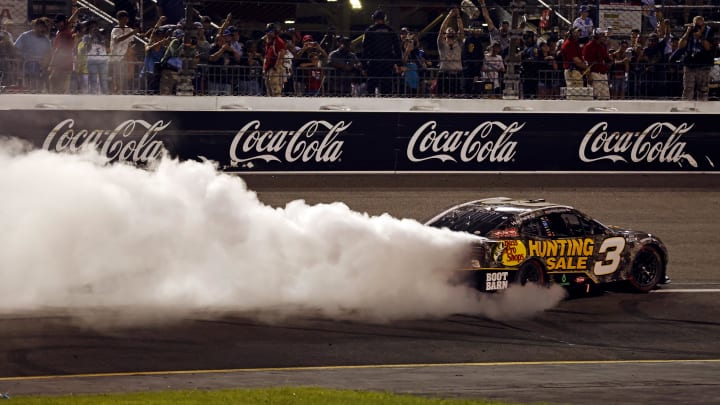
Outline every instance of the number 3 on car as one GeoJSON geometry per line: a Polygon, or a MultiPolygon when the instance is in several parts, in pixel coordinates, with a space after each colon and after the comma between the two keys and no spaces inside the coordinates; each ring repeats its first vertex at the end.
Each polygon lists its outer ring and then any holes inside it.
{"type": "Polygon", "coordinates": [[[596,261],[594,265],[594,273],[597,275],[607,275],[615,272],[620,264],[621,256],[620,256],[624,249],[626,242],[623,237],[611,237],[603,241],[598,252],[599,255],[605,255],[605,259],[596,261]]]}

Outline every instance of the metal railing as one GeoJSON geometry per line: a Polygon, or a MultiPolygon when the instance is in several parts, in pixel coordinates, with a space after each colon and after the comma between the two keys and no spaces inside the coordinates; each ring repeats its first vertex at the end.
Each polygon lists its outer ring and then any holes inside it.
{"type": "MultiPolygon", "coordinates": [[[[465,98],[498,98],[502,93],[502,73],[498,78],[500,88],[495,87],[493,79],[483,74],[471,77],[440,71],[436,68],[409,70],[381,77],[373,77],[361,72],[348,74],[327,66],[314,67],[297,67],[286,72],[283,78],[283,96],[302,97],[440,97],[465,98]],[[376,93],[373,88],[375,84],[384,91],[376,93]]],[[[649,65],[638,64],[630,65],[630,70],[611,70],[608,74],[607,84],[611,99],[678,99],[682,97],[683,83],[683,65],[665,63],[649,65]]],[[[195,95],[230,96],[266,96],[264,79],[261,66],[223,66],[200,64],[194,72],[193,86],[195,95]]],[[[126,62],[127,71],[126,82],[120,83],[111,76],[112,71],[106,76],[89,76],[93,80],[105,80],[108,86],[87,86],[88,75],[74,72],[71,77],[70,94],[87,94],[87,89],[117,89],[114,94],[160,95],[160,83],[164,80],[166,85],[172,86],[179,78],[171,72],[162,72],[158,65],[151,74],[144,66],[144,62],[126,62]]],[[[0,91],[6,93],[49,93],[47,70],[39,61],[15,59],[0,59],[0,91]]],[[[520,99],[559,99],[568,97],[561,90],[565,85],[564,71],[540,69],[530,75],[524,72],[520,76],[520,99]]],[[[710,72],[710,99],[720,99],[720,59],[710,72]]],[[[583,86],[592,87],[586,81],[583,86]]]]}

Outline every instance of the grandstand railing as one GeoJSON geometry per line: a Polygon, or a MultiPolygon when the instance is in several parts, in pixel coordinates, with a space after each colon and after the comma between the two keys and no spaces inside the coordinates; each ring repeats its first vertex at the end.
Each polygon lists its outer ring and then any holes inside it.
{"type": "MultiPolygon", "coordinates": [[[[497,98],[502,97],[502,89],[496,89],[491,78],[484,74],[468,77],[462,74],[443,72],[435,68],[422,69],[411,73],[399,71],[383,77],[373,77],[361,72],[346,74],[331,67],[297,67],[285,73],[283,96],[300,97],[406,97],[497,98]],[[367,84],[383,82],[385,91],[376,94],[367,84]]],[[[631,65],[629,71],[609,71],[608,84],[612,99],[679,99],[682,94],[683,65],[671,63],[649,65],[631,65]]],[[[262,96],[266,95],[264,79],[260,67],[236,66],[221,66],[201,64],[193,71],[194,95],[232,96],[262,96]]],[[[38,61],[15,59],[1,59],[0,64],[0,93],[48,93],[47,72],[38,61]]],[[[566,97],[561,90],[565,85],[563,70],[538,69],[532,76],[520,73],[520,99],[561,99],[566,97]]],[[[108,88],[121,88],[121,94],[148,95],[159,95],[160,73],[150,74],[143,71],[143,62],[127,62],[127,71],[128,82],[120,86],[108,86],[108,88]]],[[[711,70],[710,99],[720,100],[720,58],[711,70]]],[[[71,94],[86,94],[87,86],[78,85],[86,78],[77,73],[73,73],[71,94]]],[[[113,77],[109,76],[105,80],[112,81],[113,77]]],[[[504,79],[500,73],[500,83],[504,79]]]]}

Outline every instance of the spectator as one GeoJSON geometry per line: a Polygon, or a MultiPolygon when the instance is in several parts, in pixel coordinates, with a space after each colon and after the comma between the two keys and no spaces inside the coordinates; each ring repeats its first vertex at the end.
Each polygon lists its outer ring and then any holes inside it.
{"type": "Polygon", "coordinates": [[[282,78],[283,94],[288,95],[292,95],[297,93],[301,93],[301,91],[295,89],[295,61],[296,55],[300,52],[301,48],[296,45],[292,34],[288,32],[284,32],[280,34],[280,38],[285,44],[286,50],[282,59],[282,78]]]}
{"type": "Polygon", "coordinates": [[[265,81],[265,85],[268,96],[275,97],[282,95],[283,85],[283,79],[285,75],[283,66],[286,50],[286,43],[278,36],[276,24],[270,23],[266,25],[265,44],[265,57],[263,67],[263,73],[265,81]]]}
{"type": "Polygon", "coordinates": [[[537,93],[539,74],[539,50],[534,31],[530,30],[526,30],[522,35],[524,49],[522,50],[521,57],[521,73],[523,97],[528,99],[537,97],[537,93]]]}
{"type": "Polygon", "coordinates": [[[52,48],[49,63],[49,70],[48,85],[50,93],[63,94],[68,94],[70,91],[70,81],[73,69],[73,58],[74,54],[73,49],[75,45],[73,34],[73,26],[76,17],[80,9],[77,9],[69,19],[63,14],[58,14],[55,19],[55,23],[58,31],[52,42],[52,48]]]}
{"type": "Polygon", "coordinates": [[[241,56],[232,46],[232,30],[226,29],[221,36],[218,37],[215,43],[210,50],[209,62],[210,68],[208,72],[208,89],[209,95],[231,95],[233,90],[232,87],[232,76],[233,70],[227,68],[231,66],[238,66],[241,60],[241,56]]]}
{"type": "Polygon", "coordinates": [[[654,31],[659,21],[656,14],[655,5],[655,0],[642,0],[642,16],[643,28],[650,31],[654,31]]]}
{"type": "Polygon", "coordinates": [[[14,45],[24,65],[25,80],[26,88],[32,92],[38,92],[43,90],[45,86],[48,59],[50,55],[52,45],[50,39],[48,38],[49,28],[44,19],[36,19],[32,21],[32,29],[28,31],[21,33],[16,40],[14,45]]]}
{"type": "Polygon", "coordinates": [[[573,28],[579,29],[578,41],[581,45],[586,43],[589,41],[594,29],[594,23],[592,19],[589,15],[589,7],[583,4],[580,8],[580,16],[575,19],[573,23],[573,28]]]}
{"type": "Polygon", "coordinates": [[[304,95],[309,96],[316,96],[324,94],[324,73],[322,69],[321,52],[311,52],[309,55],[309,59],[306,59],[298,65],[302,73],[298,75],[302,85],[304,95]]]}
{"type": "Polygon", "coordinates": [[[669,43],[670,43],[670,53],[666,54],[667,66],[666,72],[667,94],[669,98],[680,98],[682,94],[683,84],[682,76],[683,68],[681,63],[681,59],[683,55],[683,50],[679,49],[679,38],[671,35],[669,43]]]}
{"type": "Polygon", "coordinates": [[[687,27],[679,42],[679,48],[684,50],[683,89],[682,98],[688,100],[707,100],[709,93],[709,85],[710,71],[714,61],[714,52],[712,42],[714,33],[712,28],[706,24],[703,16],[697,16],[693,18],[693,23],[687,27]]]}
{"type": "Polygon", "coordinates": [[[510,42],[509,32],[510,28],[510,23],[506,20],[502,20],[499,30],[494,24],[490,16],[486,5],[485,0],[480,0],[482,14],[484,19],[488,26],[491,43],[498,42],[501,47],[501,54],[503,57],[507,56],[510,42]]]}
{"type": "Polygon", "coordinates": [[[127,12],[128,18],[128,25],[134,28],[138,26],[137,15],[138,17],[138,11],[140,8],[140,0],[114,0],[115,8],[115,15],[121,11],[127,12]]]}
{"type": "Polygon", "coordinates": [[[376,10],[372,15],[373,24],[365,30],[362,45],[363,50],[362,55],[367,73],[368,77],[367,83],[368,91],[373,92],[377,95],[382,94],[392,94],[392,79],[397,69],[402,57],[402,52],[399,41],[399,37],[395,33],[392,28],[386,24],[386,14],[381,10],[376,10]]]}
{"type": "Polygon", "coordinates": [[[134,35],[138,32],[137,28],[131,28],[128,26],[129,16],[126,11],[120,11],[117,13],[118,25],[113,28],[111,32],[110,53],[111,53],[110,62],[110,67],[114,94],[123,94],[127,91],[128,85],[128,64],[126,59],[129,46],[132,40],[134,35]]]}
{"type": "Polygon", "coordinates": [[[562,44],[560,52],[562,57],[564,72],[565,83],[567,88],[584,87],[583,79],[583,75],[586,74],[587,66],[583,60],[580,45],[578,40],[580,32],[579,28],[571,28],[562,44]]]}
{"type": "Polygon", "coordinates": [[[596,28],[592,38],[582,49],[582,56],[588,66],[589,71],[586,75],[588,84],[592,85],[593,89],[594,98],[601,100],[607,100],[610,98],[608,77],[608,72],[609,64],[612,60],[607,52],[606,43],[607,38],[605,29],[596,28]]]}
{"type": "Polygon", "coordinates": [[[109,81],[109,60],[107,52],[107,41],[105,31],[98,28],[98,23],[92,19],[87,22],[87,33],[83,38],[83,43],[82,48],[87,58],[88,82],[88,94],[109,94],[109,89],[108,83],[109,81]]]}
{"type": "Polygon", "coordinates": [[[13,44],[15,43],[12,33],[11,33],[5,29],[5,18],[1,17],[0,18],[0,36],[3,36],[5,40],[13,44]]]}
{"type": "Polygon", "coordinates": [[[183,66],[182,57],[182,50],[184,42],[184,31],[181,29],[177,29],[172,33],[172,38],[161,60],[160,66],[161,70],[159,88],[160,95],[172,95],[174,92],[179,80],[179,74],[182,70],[183,66]]]}
{"type": "Polygon", "coordinates": [[[412,96],[416,96],[421,92],[424,75],[424,71],[428,63],[424,58],[424,52],[421,52],[417,38],[417,36],[411,33],[408,28],[402,28],[401,33],[402,47],[403,49],[402,64],[399,69],[399,72],[404,79],[403,94],[412,96]]]}
{"type": "Polygon", "coordinates": [[[200,21],[206,40],[211,43],[214,43],[218,32],[217,27],[213,23],[211,17],[207,16],[201,16],[200,21]]]}
{"type": "Polygon", "coordinates": [[[247,95],[256,96],[261,94],[260,85],[260,80],[262,76],[263,56],[258,52],[257,43],[253,40],[249,40],[245,42],[245,53],[241,59],[240,64],[242,67],[240,80],[239,95],[247,95]]]}
{"type": "Polygon", "coordinates": [[[466,37],[463,46],[462,58],[463,66],[463,73],[465,80],[465,93],[470,94],[477,93],[478,89],[475,83],[479,82],[480,75],[481,77],[485,46],[483,44],[482,36],[483,32],[479,22],[473,22],[467,31],[470,35],[466,37]]]}
{"type": "Polygon", "coordinates": [[[337,70],[329,84],[330,94],[337,96],[347,96],[352,94],[352,90],[353,84],[359,86],[363,72],[362,64],[356,55],[350,50],[351,40],[347,37],[341,37],[338,48],[330,53],[328,57],[329,65],[337,70]]]}
{"type": "Polygon", "coordinates": [[[627,91],[628,78],[630,70],[630,63],[631,59],[627,52],[629,45],[628,41],[622,40],[619,44],[619,48],[610,50],[609,53],[612,59],[611,65],[609,71],[609,75],[611,95],[611,99],[624,99],[626,95],[627,91]]]}
{"type": "Polygon", "coordinates": [[[160,28],[165,19],[162,16],[154,27],[151,33],[147,44],[145,47],[145,56],[141,73],[141,77],[144,81],[146,89],[149,93],[154,94],[159,93],[160,73],[160,64],[170,42],[172,38],[166,30],[160,28]]]}
{"type": "Polygon", "coordinates": [[[157,3],[158,8],[159,16],[165,16],[167,24],[177,25],[179,22],[185,18],[185,11],[184,0],[158,0],[157,3]]]}
{"type": "Polygon", "coordinates": [[[499,42],[495,41],[488,47],[488,53],[486,53],[484,57],[483,70],[486,79],[492,82],[494,95],[498,96],[502,94],[502,76],[505,72],[506,68],[504,63],[503,58],[500,54],[501,50],[501,46],[499,42]]]}
{"type": "Polygon", "coordinates": [[[661,97],[666,95],[665,88],[665,76],[666,68],[665,49],[668,37],[660,39],[656,33],[651,33],[648,37],[645,48],[637,61],[643,64],[644,74],[642,79],[645,90],[644,94],[653,98],[661,97]]]}
{"type": "Polygon", "coordinates": [[[15,60],[17,57],[16,49],[5,32],[0,31],[0,83],[1,85],[3,80],[7,81],[12,73],[17,71],[17,65],[15,60]]]}
{"type": "Polygon", "coordinates": [[[641,76],[640,65],[638,61],[644,47],[644,41],[641,36],[639,29],[631,29],[630,36],[629,46],[627,50],[628,57],[630,58],[630,71],[628,77],[628,94],[631,98],[635,98],[639,96],[639,91],[640,85],[639,81],[641,76]]]}
{"type": "Polygon", "coordinates": [[[307,94],[308,89],[312,95],[317,95],[319,89],[317,80],[321,75],[323,80],[325,75],[322,75],[321,62],[327,60],[328,56],[327,52],[317,43],[311,35],[305,35],[302,39],[302,48],[296,53],[295,58],[297,70],[298,81],[297,86],[299,87],[298,92],[307,94]],[[318,57],[313,61],[313,55],[318,57]]]}
{"type": "Polygon", "coordinates": [[[558,70],[558,64],[555,56],[548,43],[543,41],[539,47],[537,60],[538,66],[538,98],[543,99],[553,98],[556,94],[554,89],[558,87],[555,79],[555,75],[558,70]]]}
{"type": "Polygon", "coordinates": [[[464,29],[462,20],[459,9],[453,8],[447,15],[443,21],[437,40],[439,59],[439,68],[437,80],[437,94],[442,95],[461,94],[462,90],[462,52],[464,40],[464,29]],[[450,21],[456,21],[457,29],[450,27],[450,21]]]}

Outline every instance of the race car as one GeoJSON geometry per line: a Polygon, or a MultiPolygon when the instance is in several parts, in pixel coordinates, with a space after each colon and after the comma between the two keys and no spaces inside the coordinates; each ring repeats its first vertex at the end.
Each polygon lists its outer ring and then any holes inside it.
{"type": "Polygon", "coordinates": [[[426,225],[479,235],[466,266],[458,272],[462,279],[482,291],[495,291],[505,289],[515,283],[522,285],[527,283],[548,284],[554,282],[574,291],[590,291],[592,287],[626,285],[636,292],[648,292],[669,281],[666,272],[668,257],[667,248],[659,238],[652,234],[605,225],[570,206],[548,203],[544,199],[514,200],[503,196],[467,202],[451,207],[427,221],[426,225]]]}

